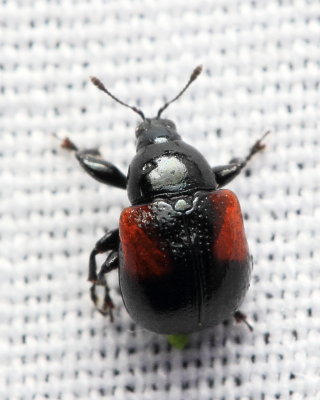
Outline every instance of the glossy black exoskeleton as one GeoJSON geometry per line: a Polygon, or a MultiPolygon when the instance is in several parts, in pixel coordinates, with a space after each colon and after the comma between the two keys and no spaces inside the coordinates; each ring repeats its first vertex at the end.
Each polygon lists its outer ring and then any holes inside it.
{"type": "Polygon", "coordinates": [[[118,268],[121,293],[128,312],[137,323],[149,330],[164,334],[172,334],[194,332],[214,325],[233,315],[238,320],[244,320],[245,316],[238,309],[248,288],[251,269],[251,260],[244,231],[240,207],[236,197],[231,191],[220,189],[237,176],[254,154],[263,149],[262,138],[255,143],[246,158],[232,160],[229,164],[212,168],[200,153],[182,140],[171,120],[161,118],[161,114],[171,103],[179,98],[201,71],[201,67],[197,67],[193,72],[186,86],[176,97],[161,108],[155,118],[145,118],[141,110],[124,103],[111,94],[97,78],[92,78],[92,82],[116,101],[138,113],[143,120],[136,128],[137,152],[130,165],[127,177],[112,164],[101,159],[100,154],[97,150],[80,151],[67,137],[61,146],[74,151],[81,166],[94,178],[103,183],[127,190],[131,206],[122,211],[118,229],[107,232],[96,244],[90,256],[89,269],[89,279],[92,283],[91,294],[93,300],[97,305],[96,285],[102,285],[105,289],[105,297],[99,311],[112,317],[113,306],[105,276],[109,271],[118,268]],[[95,258],[96,254],[108,252],[108,256],[98,273],[95,258]]]}

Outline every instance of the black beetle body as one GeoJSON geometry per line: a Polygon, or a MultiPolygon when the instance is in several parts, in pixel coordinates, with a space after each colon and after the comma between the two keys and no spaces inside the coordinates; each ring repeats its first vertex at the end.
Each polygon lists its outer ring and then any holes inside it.
{"type": "Polygon", "coordinates": [[[119,268],[119,282],[124,303],[129,313],[138,324],[147,329],[162,334],[191,333],[214,325],[233,315],[238,320],[245,320],[245,316],[238,309],[248,288],[251,269],[251,262],[244,230],[240,207],[236,196],[230,191],[221,188],[238,175],[253,155],[264,148],[262,141],[265,135],[252,146],[246,158],[232,160],[229,164],[212,168],[196,149],[182,141],[172,121],[160,118],[162,111],[182,94],[202,70],[198,66],[194,71],[185,87],[175,98],[160,109],[156,118],[145,118],[141,111],[124,103],[111,94],[97,78],[92,78],[92,82],[118,102],[138,113],[144,121],[136,128],[137,152],[130,165],[128,175],[124,175],[112,164],[101,159],[100,154],[97,150],[78,151],[77,147],[68,139],[63,140],[62,147],[74,150],[81,165],[90,175],[101,182],[127,190],[131,206],[122,211],[119,229],[107,232],[96,244],[90,256],[89,269],[89,280],[93,283],[90,296],[97,306],[98,300],[95,290],[96,285],[105,286],[105,298],[99,311],[112,317],[113,306],[105,276],[111,270],[119,268]],[[105,252],[109,253],[98,274],[95,258],[96,254],[105,252]]]}
{"type": "Polygon", "coordinates": [[[120,267],[119,272],[121,293],[127,309],[132,318],[145,328],[160,333],[189,333],[217,324],[237,310],[249,285],[250,261],[240,210],[237,200],[231,192],[224,190],[218,190],[214,172],[204,158],[193,148],[182,141],[178,135],[166,134],[168,120],[151,119],[143,122],[138,128],[138,133],[142,124],[145,137],[153,139],[147,143],[138,137],[137,153],[130,166],[128,177],[128,195],[133,206],[124,210],[120,219],[120,267]],[[225,240],[234,242],[232,253],[220,250],[230,245],[225,240]],[[241,242],[240,245],[235,239],[236,234],[241,242]],[[227,208],[233,208],[231,214],[227,208]],[[224,235],[227,230],[227,239],[224,235]]]}

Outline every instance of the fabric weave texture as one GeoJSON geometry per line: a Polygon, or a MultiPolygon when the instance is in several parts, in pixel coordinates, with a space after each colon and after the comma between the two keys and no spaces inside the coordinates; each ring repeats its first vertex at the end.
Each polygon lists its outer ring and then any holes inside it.
{"type": "Polygon", "coordinates": [[[82,399],[155,400],[320,400],[320,250],[320,135],[320,4],[318,0],[274,0],[124,1],[1,0],[0,5],[0,144],[0,239],[0,400],[82,399]],[[180,100],[167,109],[163,116],[174,120],[183,138],[199,150],[213,166],[226,164],[231,158],[245,156],[253,143],[267,130],[273,132],[266,138],[266,150],[254,158],[244,173],[228,186],[239,198],[244,215],[247,236],[254,263],[252,283],[242,308],[255,330],[251,333],[244,324],[235,324],[232,320],[208,330],[190,336],[188,346],[183,350],[172,349],[165,338],[143,330],[130,319],[121,300],[116,270],[108,278],[116,306],[114,324],[96,312],[90,300],[87,267],[90,251],[106,229],[116,228],[121,210],[129,204],[125,191],[100,185],[81,170],[72,154],[60,148],[59,138],[69,137],[81,148],[99,148],[105,158],[126,172],[135,151],[135,127],[139,117],[97,90],[87,78],[95,74],[119,99],[141,108],[147,116],[153,117],[165,101],[174,97],[186,82],[193,68],[202,63],[205,70],[180,100]]]}

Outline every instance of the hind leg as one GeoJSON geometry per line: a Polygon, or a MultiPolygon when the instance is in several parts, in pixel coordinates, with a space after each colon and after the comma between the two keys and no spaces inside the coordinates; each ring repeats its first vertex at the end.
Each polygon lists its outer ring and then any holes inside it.
{"type": "Polygon", "coordinates": [[[253,331],[253,327],[249,324],[247,320],[247,316],[245,314],[238,310],[239,311],[234,312],[233,316],[236,322],[239,323],[245,323],[251,332],[253,331]]]}

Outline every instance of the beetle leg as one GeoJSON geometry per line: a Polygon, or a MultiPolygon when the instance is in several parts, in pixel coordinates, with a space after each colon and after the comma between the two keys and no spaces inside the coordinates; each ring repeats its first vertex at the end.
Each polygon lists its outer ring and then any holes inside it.
{"type": "Polygon", "coordinates": [[[238,310],[239,311],[234,312],[233,316],[236,322],[239,323],[244,322],[252,333],[253,329],[252,325],[249,324],[247,320],[247,316],[245,314],[238,310]]]}
{"type": "Polygon", "coordinates": [[[213,172],[214,172],[216,181],[219,188],[223,187],[236,177],[240,173],[243,168],[243,164],[240,160],[238,163],[232,163],[225,165],[212,168],[213,172]]]}
{"type": "Polygon", "coordinates": [[[117,268],[118,268],[119,264],[119,258],[118,251],[112,251],[102,265],[98,274],[98,281],[99,281],[104,278],[104,275],[117,268]]]}
{"type": "Polygon", "coordinates": [[[116,229],[109,231],[100,239],[98,241],[95,246],[90,255],[89,262],[89,270],[88,281],[94,282],[98,280],[97,273],[97,268],[95,259],[96,255],[100,253],[104,253],[110,250],[118,250],[120,242],[119,233],[119,229],[116,229]]]}
{"type": "Polygon", "coordinates": [[[126,189],[127,179],[125,175],[115,166],[111,163],[107,161],[102,159],[100,152],[96,149],[89,149],[80,151],[76,145],[68,138],[66,138],[61,142],[61,147],[66,149],[70,151],[74,151],[75,155],[79,162],[82,168],[91,176],[95,179],[102,183],[110,185],[119,188],[126,189]]]}
{"type": "Polygon", "coordinates": [[[112,309],[114,305],[110,296],[110,291],[105,276],[105,274],[118,267],[118,249],[120,240],[119,237],[119,229],[114,229],[114,230],[107,232],[96,244],[90,255],[89,264],[89,271],[88,280],[93,283],[90,290],[91,298],[98,310],[100,312],[104,315],[109,314],[111,322],[113,320],[112,309]],[[95,258],[97,254],[106,252],[112,250],[102,266],[98,274],[97,272],[97,267],[95,258]],[[101,308],[98,307],[99,300],[96,291],[96,286],[103,286],[105,291],[104,299],[101,308]]]}
{"type": "Polygon", "coordinates": [[[239,158],[234,158],[226,165],[215,167],[212,169],[215,175],[216,181],[219,188],[226,185],[238,175],[246,166],[253,156],[264,149],[266,145],[263,142],[264,138],[271,132],[267,131],[259,140],[257,140],[251,148],[247,156],[243,159],[239,158]]]}
{"type": "Polygon", "coordinates": [[[119,267],[119,262],[118,251],[112,251],[108,256],[104,263],[102,265],[97,277],[97,279],[93,284],[90,290],[91,298],[98,310],[101,314],[105,315],[109,314],[111,322],[113,322],[113,316],[112,309],[114,308],[114,304],[111,298],[110,294],[110,290],[106,281],[105,274],[119,267]],[[103,286],[105,290],[105,294],[101,308],[98,307],[98,297],[96,294],[96,286],[103,286]]]}
{"type": "Polygon", "coordinates": [[[110,321],[112,322],[114,321],[112,309],[113,311],[114,305],[114,304],[110,295],[110,291],[109,287],[105,278],[98,282],[100,283],[95,283],[91,286],[90,291],[90,296],[97,310],[104,316],[109,315],[110,321]],[[104,296],[101,307],[99,305],[100,301],[96,293],[96,288],[98,285],[104,287],[104,296]]]}

